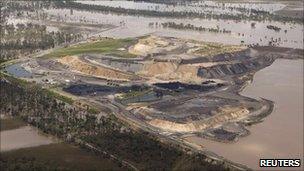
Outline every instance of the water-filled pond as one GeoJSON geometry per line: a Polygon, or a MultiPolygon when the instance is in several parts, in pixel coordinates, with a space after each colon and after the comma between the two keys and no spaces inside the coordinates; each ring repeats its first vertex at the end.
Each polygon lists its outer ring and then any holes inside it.
{"type": "Polygon", "coordinates": [[[17,77],[30,78],[32,75],[32,73],[31,73],[26,70],[19,64],[15,64],[11,65],[5,68],[5,71],[14,76],[17,77]]]}

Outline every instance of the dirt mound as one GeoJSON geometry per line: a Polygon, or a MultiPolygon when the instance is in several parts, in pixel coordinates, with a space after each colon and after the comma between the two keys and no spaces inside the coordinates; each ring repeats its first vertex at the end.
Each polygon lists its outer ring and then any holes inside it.
{"type": "Polygon", "coordinates": [[[184,58],[191,58],[191,56],[210,57],[221,54],[228,53],[232,53],[244,50],[246,48],[245,46],[229,45],[225,45],[218,43],[214,43],[197,41],[184,39],[178,39],[166,37],[160,37],[151,35],[153,36],[146,37],[139,40],[137,44],[129,48],[129,53],[142,56],[146,56],[149,54],[155,54],[172,53],[176,55],[180,55],[184,58]]]}
{"type": "Polygon", "coordinates": [[[195,121],[186,123],[177,123],[165,120],[158,119],[154,119],[148,122],[151,125],[162,129],[167,131],[176,132],[196,132],[215,127],[224,123],[232,120],[239,119],[249,114],[249,113],[248,109],[240,107],[233,108],[227,107],[225,107],[220,109],[219,113],[207,119],[199,121],[195,121]]]}
{"type": "Polygon", "coordinates": [[[219,113],[211,117],[206,120],[205,120],[200,124],[207,125],[208,125],[208,128],[215,127],[229,121],[236,119],[240,119],[245,116],[249,114],[249,110],[247,108],[241,107],[221,107],[219,113]]]}
{"type": "Polygon", "coordinates": [[[177,70],[178,66],[177,64],[169,62],[149,62],[144,65],[143,70],[139,72],[139,74],[144,75],[148,77],[153,77],[159,75],[165,74],[167,73],[171,73],[177,70]]]}
{"type": "Polygon", "coordinates": [[[133,46],[129,49],[129,53],[137,55],[147,56],[145,55],[153,53],[158,53],[163,50],[165,49],[162,49],[166,47],[170,44],[169,43],[166,39],[159,37],[153,36],[149,36],[149,37],[142,39],[140,39],[138,43],[133,46]]]}
{"type": "Polygon", "coordinates": [[[176,63],[170,62],[150,62],[145,64],[143,68],[138,74],[145,77],[149,77],[165,81],[178,81],[186,83],[200,83],[204,80],[201,78],[197,76],[199,66],[189,65],[181,65],[176,63]]]}
{"type": "Polygon", "coordinates": [[[177,132],[194,132],[198,131],[198,128],[192,123],[180,124],[182,123],[177,123],[169,121],[157,119],[156,119],[149,121],[149,124],[155,127],[157,127],[168,131],[177,132]]]}
{"type": "Polygon", "coordinates": [[[79,57],[75,56],[65,56],[67,57],[59,58],[58,61],[59,62],[65,65],[76,71],[84,74],[102,78],[104,78],[112,80],[121,80],[128,81],[132,79],[133,77],[132,75],[126,74],[120,71],[118,71],[100,66],[98,66],[91,64],[85,62],[79,59],[79,57]]]}
{"type": "Polygon", "coordinates": [[[189,49],[187,53],[190,54],[197,55],[205,57],[212,57],[216,55],[227,53],[232,53],[241,51],[245,49],[246,49],[246,47],[240,46],[228,45],[224,45],[217,43],[205,43],[201,42],[196,44],[196,47],[189,49]]]}
{"type": "Polygon", "coordinates": [[[203,80],[200,76],[199,78],[197,74],[198,72],[198,67],[190,65],[180,65],[175,73],[171,74],[174,75],[176,75],[176,79],[177,77],[179,81],[187,83],[196,83],[200,84],[203,80]]]}

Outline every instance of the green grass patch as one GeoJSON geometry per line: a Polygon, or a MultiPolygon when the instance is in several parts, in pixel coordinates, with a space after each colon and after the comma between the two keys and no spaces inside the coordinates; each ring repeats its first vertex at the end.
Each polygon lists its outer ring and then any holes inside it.
{"type": "Polygon", "coordinates": [[[49,96],[57,99],[69,104],[73,104],[74,100],[72,98],[64,96],[51,90],[47,89],[43,89],[43,91],[49,95],[49,96]]]}
{"type": "Polygon", "coordinates": [[[89,107],[88,112],[91,114],[97,114],[101,112],[96,108],[94,107],[89,107]]]}
{"type": "Polygon", "coordinates": [[[129,53],[127,49],[127,47],[128,47],[135,43],[137,41],[134,39],[106,39],[95,42],[91,42],[77,45],[56,50],[44,56],[45,57],[61,57],[71,55],[76,55],[88,53],[106,54],[121,57],[125,57],[129,58],[131,57],[135,57],[135,55],[129,53]],[[118,50],[121,48],[125,48],[125,50],[118,50]]]}
{"type": "Polygon", "coordinates": [[[145,89],[143,90],[136,91],[132,90],[126,93],[122,94],[121,99],[126,99],[140,96],[150,92],[152,91],[149,89],[145,89]]]}
{"type": "Polygon", "coordinates": [[[19,128],[23,126],[26,126],[27,124],[21,120],[22,119],[15,117],[17,118],[10,118],[4,119],[0,119],[0,131],[10,130],[19,128]]]}
{"type": "Polygon", "coordinates": [[[7,62],[8,61],[10,60],[4,59],[0,59],[0,65],[1,65],[7,62]]]}

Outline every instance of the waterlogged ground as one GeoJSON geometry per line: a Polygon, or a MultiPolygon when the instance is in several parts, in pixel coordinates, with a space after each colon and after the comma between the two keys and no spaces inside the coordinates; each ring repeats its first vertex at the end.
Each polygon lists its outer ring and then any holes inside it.
{"type": "MultiPolygon", "coordinates": [[[[109,159],[97,156],[93,153],[72,145],[67,144],[63,143],[53,143],[55,144],[43,145],[34,147],[18,149],[18,150],[9,151],[1,153],[1,157],[3,161],[11,161],[9,162],[31,160],[35,159],[36,163],[40,163],[46,165],[51,168],[61,168],[58,170],[119,170],[124,170],[119,165],[119,164],[114,162],[109,159]]],[[[17,163],[9,163],[13,165],[17,163]]]]}
{"type": "Polygon", "coordinates": [[[298,48],[303,48],[303,25],[301,24],[266,21],[262,22],[248,21],[237,22],[232,20],[223,20],[191,18],[175,19],[177,18],[166,18],[150,17],[134,16],[110,14],[106,14],[88,11],[74,10],[72,15],[69,9],[51,9],[45,11],[54,18],[59,18],[63,21],[70,22],[76,22],[80,20],[86,20],[87,22],[103,24],[110,24],[118,26],[117,28],[106,31],[100,34],[102,36],[106,36],[118,38],[135,37],[150,34],[154,34],[162,36],[167,36],[200,40],[210,42],[217,42],[227,44],[242,44],[253,45],[251,44],[267,45],[273,40],[278,42],[276,46],[298,48]],[[230,30],[232,34],[222,33],[203,32],[184,30],[179,30],[163,28],[159,26],[149,26],[150,23],[164,23],[167,22],[174,22],[178,24],[183,23],[184,25],[191,24],[197,27],[213,28],[214,29],[218,28],[221,30],[230,30]],[[275,31],[267,28],[268,25],[273,25],[281,28],[281,31],[275,31]],[[256,23],[254,27],[250,26],[252,22],[256,23]]]}
{"type": "MultiPolygon", "coordinates": [[[[31,161],[35,160],[36,165],[43,164],[47,164],[51,168],[61,168],[61,170],[98,170],[102,168],[104,170],[122,170],[121,166],[116,162],[111,160],[106,157],[98,155],[88,151],[72,145],[60,142],[46,134],[44,134],[37,129],[30,126],[26,126],[26,123],[16,118],[9,118],[5,119],[1,119],[0,144],[0,150],[1,160],[2,164],[6,162],[9,166],[13,166],[17,165],[16,161],[21,161],[18,165],[24,165],[21,163],[28,160],[31,161]]],[[[4,164],[3,167],[7,167],[4,164]]]]}
{"type": "Polygon", "coordinates": [[[32,127],[28,126],[24,126],[16,129],[3,131],[0,132],[1,140],[0,148],[2,152],[19,149],[24,148],[32,147],[49,144],[53,143],[56,141],[51,138],[41,134],[38,130],[32,127]]]}
{"type": "MultiPolygon", "coordinates": [[[[270,66],[258,72],[255,76],[252,84],[245,88],[241,95],[257,98],[262,97],[274,101],[275,105],[274,110],[263,122],[249,127],[251,135],[240,139],[237,143],[228,144],[216,142],[198,138],[191,137],[188,139],[204,146],[209,150],[213,151],[222,156],[236,162],[244,164],[254,169],[259,169],[259,158],[298,158],[303,160],[303,60],[288,60],[278,59],[270,66]]],[[[302,169],[296,168],[292,170],[300,170],[302,169]]],[[[283,168],[279,170],[287,170],[283,168]]]]}
{"type": "Polygon", "coordinates": [[[286,6],[283,4],[277,3],[273,3],[265,4],[267,3],[260,4],[244,3],[238,4],[240,3],[225,3],[210,1],[187,2],[176,4],[166,4],[150,3],[144,2],[124,1],[120,0],[114,1],[109,1],[77,1],[78,3],[89,4],[108,6],[112,7],[121,8],[141,10],[161,11],[172,12],[170,11],[183,12],[194,12],[198,13],[211,12],[219,14],[231,13],[236,14],[240,13],[240,9],[248,9],[248,11],[251,9],[257,10],[261,10],[271,12],[277,11],[284,8],[286,6]]]}

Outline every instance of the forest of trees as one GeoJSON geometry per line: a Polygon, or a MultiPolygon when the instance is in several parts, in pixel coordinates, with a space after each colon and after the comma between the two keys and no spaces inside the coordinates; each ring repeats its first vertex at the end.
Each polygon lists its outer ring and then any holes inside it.
{"type": "Polygon", "coordinates": [[[54,165],[52,164],[54,163],[44,162],[39,161],[35,158],[28,158],[24,157],[20,158],[7,158],[0,155],[0,166],[1,170],[6,171],[17,171],[15,170],[22,171],[36,170],[39,171],[48,171],[63,170],[63,168],[60,168],[54,165]]]}

